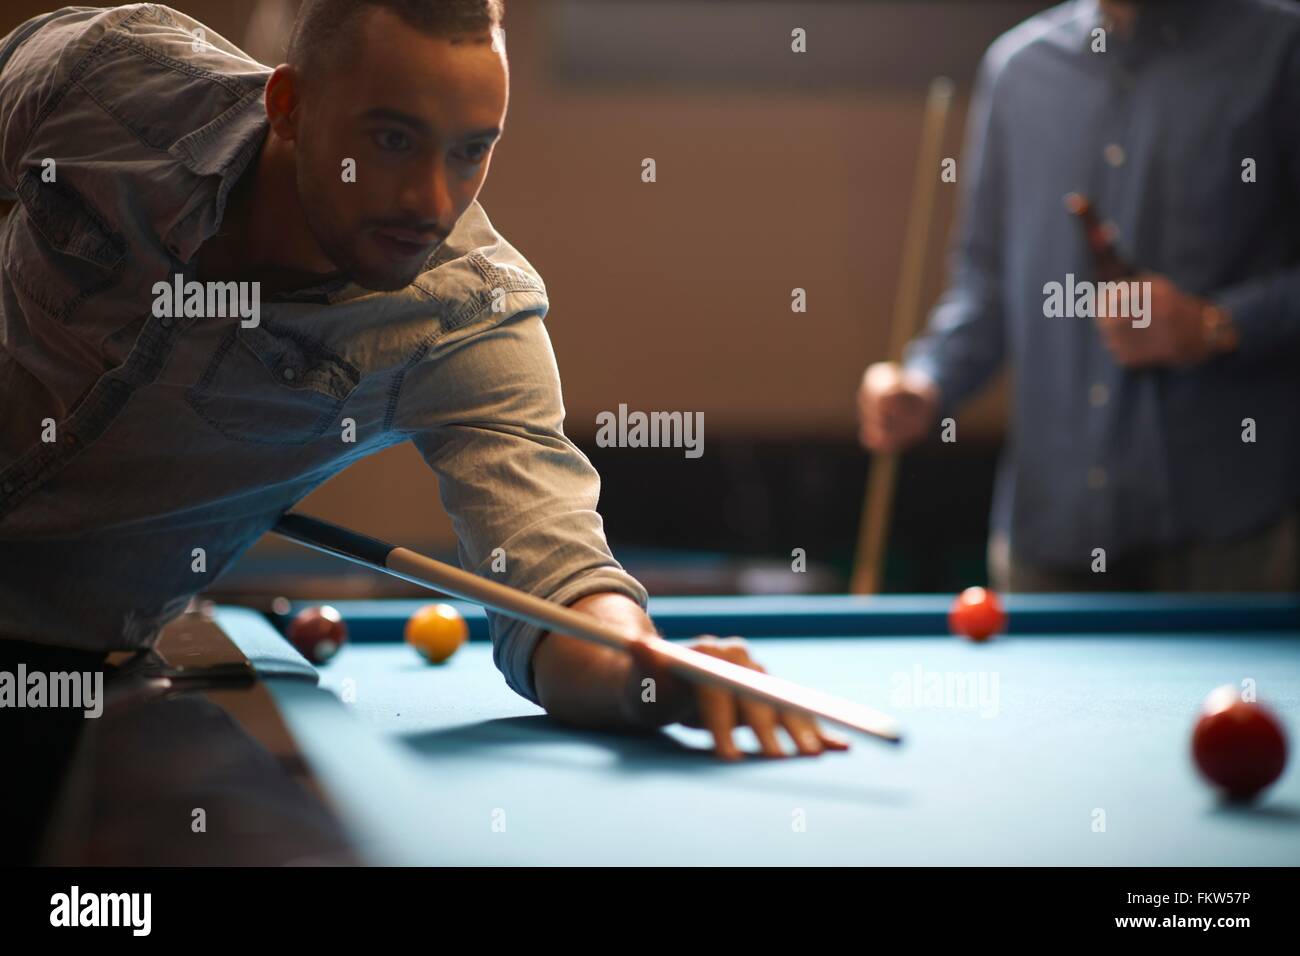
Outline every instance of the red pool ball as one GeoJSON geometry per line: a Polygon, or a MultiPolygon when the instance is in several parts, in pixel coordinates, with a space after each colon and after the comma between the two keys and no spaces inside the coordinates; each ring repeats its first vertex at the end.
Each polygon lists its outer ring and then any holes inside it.
{"type": "Polygon", "coordinates": [[[1282,726],[1274,714],[1261,704],[1242,701],[1236,687],[1228,685],[1215,689],[1206,699],[1193,733],[1192,747],[1194,759],[1202,774],[1225,793],[1230,800],[1248,801],[1280,776],[1285,765],[1287,745],[1282,726]]]}
{"type": "Polygon", "coordinates": [[[298,613],[290,624],[287,633],[288,639],[298,651],[312,663],[323,664],[332,658],[347,641],[347,627],[338,611],[331,605],[307,608],[298,613]]]}
{"type": "Polygon", "coordinates": [[[995,634],[1006,630],[1007,616],[997,595],[990,590],[980,587],[972,587],[963,591],[954,602],[949,612],[949,624],[951,632],[975,642],[986,641],[995,634]]]}

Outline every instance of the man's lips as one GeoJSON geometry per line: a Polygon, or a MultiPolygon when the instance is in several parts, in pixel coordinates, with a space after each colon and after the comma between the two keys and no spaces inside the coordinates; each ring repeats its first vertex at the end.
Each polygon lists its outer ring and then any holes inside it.
{"type": "Polygon", "coordinates": [[[383,247],[395,254],[401,256],[412,256],[429,251],[440,241],[440,237],[409,230],[393,228],[377,229],[374,234],[383,247]]]}

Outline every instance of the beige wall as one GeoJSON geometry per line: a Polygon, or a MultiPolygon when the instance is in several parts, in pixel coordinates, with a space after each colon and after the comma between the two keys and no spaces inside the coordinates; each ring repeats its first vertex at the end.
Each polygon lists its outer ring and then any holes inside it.
{"type": "MultiPolygon", "coordinates": [[[[515,3],[508,16],[513,96],[507,134],[481,199],[500,230],[541,269],[553,302],[548,324],[561,362],[572,434],[588,434],[595,414],[623,402],[638,408],[704,410],[709,427],[771,432],[845,434],[853,428],[852,392],[864,364],[885,352],[924,100],[924,88],[836,91],[806,95],[757,90],[585,90],[549,81],[546,51],[530,44],[547,3],[515,3]],[[794,286],[808,289],[809,313],[791,314],[789,295],[794,286]],[[657,160],[659,182],[641,184],[638,169],[643,156],[657,160]]],[[[957,77],[960,90],[945,154],[958,153],[970,78],[957,77]]],[[[953,197],[952,186],[941,189],[935,238],[946,239],[953,197]]],[[[938,293],[943,242],[933,245],[927,302],[938,293]]]]}

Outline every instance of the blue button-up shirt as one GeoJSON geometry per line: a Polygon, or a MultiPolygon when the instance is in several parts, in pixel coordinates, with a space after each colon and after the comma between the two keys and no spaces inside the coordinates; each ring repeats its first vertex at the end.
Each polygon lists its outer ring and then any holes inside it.
{"type": "MultiPolygon", "coordinates": [[[[165,6],[142,4],[109,9],[72,7],[27,23],[0,42],[0,194],[17,201],[0,230],[0,636],[98,650],[142,648],[293,504],[353,461],[409,439],[437,473],[465,568],[560,603],[611,590],[645,603],[646,591],[611,557],[596,508],[600,482],[591,464],[564,434],[560,382],[543,319],[549,307],[544,284],[527,260],[495,231],[479,203],[473,203],[409,288],[381,295],[342,281],[264,299],[256,326],[232,317],[155,314],[155,284],[196,278],[195,253],[219,227],[228,195],[269,132],[261,99],[269,71],[210,30],[165,6]]],[[[540,629],[494,614],[491,627],[496,662],[515,691],[536,700],[531,664],[540,629]]]]}
{"type": "Polygon", "coordinates": [[[948,415],[1006,364],[1014,381],[1009,438],[1000,468],[992,521],[1020,559],[1062,569],[1085,568],[1095,547],[1111,556],[1247,534],[1279,519],[1300,494],[1300,7],[1263,0],[1195,0],[1143,6],[1131,42],[1109,34],[1106,53],[1092,50],[1102,19],[1097,0],[1079,0],[1050,9],[1003,35],[986,53],[978,79],[959,178],[964,184],[950,281],[924,336],[912,344],[905,361],[936,379],[948,415]],[[1107,352],[1091,319],[1044,317],[1044,284],[1094,278],[1082,233],[1061,202],[1069,192],[1085,193],[1114,225],[1121,257],[1229,308],[1241,333],[1240,350],[1194,368],[1124,369],[1107,352]],[[1256,442],[1243,441],[1244,419],[1255,422],[1256,442]]]}

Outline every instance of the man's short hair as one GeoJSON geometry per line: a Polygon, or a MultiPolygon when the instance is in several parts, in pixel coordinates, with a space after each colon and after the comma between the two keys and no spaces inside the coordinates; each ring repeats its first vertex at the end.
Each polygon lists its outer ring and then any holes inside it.
{"type": "Polygon", "coordinates": [[[305,76],[315,75],[325,66],[345,67],[349,59],[346,50],[361,15],[371,9],[384,9],[390,11],[411,27],[430,36],[458,41],[481,38],[499,28],[504,16],[504,0],[303,0],[287,45],[287,61],[305,76]]]}

